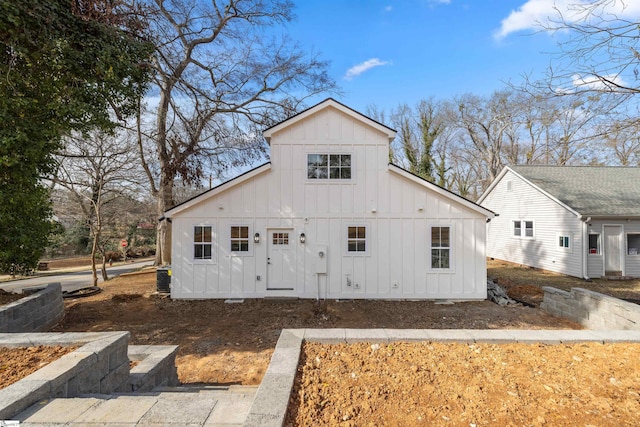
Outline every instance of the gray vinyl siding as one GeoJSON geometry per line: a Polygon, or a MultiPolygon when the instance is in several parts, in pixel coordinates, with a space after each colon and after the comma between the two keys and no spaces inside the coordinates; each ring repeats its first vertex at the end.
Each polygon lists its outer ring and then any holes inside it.
{"type": "MultiPolygon", "coordinates": [[[[627,234],[632,233],[640,233],[640,220],[625,220],[607,219],[603,220],[594,220],[588,223],[588,233],[596,233],[600,234],[602,239],[603,225],[618,225],[622,226],[623,238],[622,247],[624,252],[623,259],[623,275],[633,277],[640,277],[640,255],[629,255],[629,249],[627,243],[627,234]]],[[[604,272],[604,262],[603,247],[600,254],[587,254],[587,268],[588,276],[592,278],[598,278],[602,276],[604,272]]]]}
{"type": "Polygon", "coordinates": [[[507,172],[480,204],[500,215],[492,220],[487,227],[487,256],[516,263],[578,277],[582,277],[582,250],[581,223],[575,214],[547,196],[532,185],[511,172],[507,172]],[[530,239],[513,237],[513,220],[534,220],[534,237],[530,239]],[[571,240],[569,249],[561,248],[559,242],[559,235],[569,235],[571,240]],[[511,191],[506,187],[511,180],[511,191]]]}

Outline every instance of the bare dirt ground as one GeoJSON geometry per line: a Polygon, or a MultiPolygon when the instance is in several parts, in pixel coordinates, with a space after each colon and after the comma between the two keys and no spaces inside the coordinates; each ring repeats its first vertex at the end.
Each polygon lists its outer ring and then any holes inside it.
{"type": "Polygon", "coordinates": [[[4,388],[10,385],[70,352],[78,347],[50,346],[36,346],[32,347],[12,348],[0,347],[0,389],[4,388]]]}
{"type": "Polygon", "coordinates": [[[449,426],[637,426],[640,413],[640,394],[637,386],[640,380],[639,344],[604,344],[586,343],[567,345],[407,343],[381,344],[344,344],[328,345],[305,342],[290,404],[286,424],[296,426],[321,425],[362,426],[400,425],[449,426]]]}
{"type": "Polygon", "coordinates": [[[100,294],[85,298],[65,302],[65,317],[54,331],[95,331],[126,330],[131,331],[131,344],[176,344],[181,346],[176,360],[180,382],[186,383],[243,384],[250,385],[259,384],[265,372],[281,330],[287,328],[382,328],[493,329],[502,328],[525,329],[579,329],[579,325],[564,319],[552,316],[536,308],[524,307],[501,307],[489,301],[469,302],[442,305],[429,301],[329,301],[318,303],[314,300],[292,300],[286,301],[246,300],[241,304],[227,304],[222,300],[176,300],[155,296],[155,271],[150,269],[147,273],[121,276],[102,285],[104,291],[100,294]]]}
{"type": "Polygon", "coordinates": [[[26,295],[14,293],[4,291],[4,290],[0,289],[0,306],[8,304],[14,301],[16,301],[24,297],[26,295]]]}
{"type": "Polygon", "coordinates": [[[542,302],[544,293],[541,288],[544,286],[550,286],[567,291],[574,287],[587,289],[622,299],[640,301],[640,279],[628,280],[616,280],[594,279],[590,281],[519,265],[499,260],[487,260],[487,274],[489,278],[493,278],[498,284],[506,290],[510,297],[537,306],[542,302]]]}

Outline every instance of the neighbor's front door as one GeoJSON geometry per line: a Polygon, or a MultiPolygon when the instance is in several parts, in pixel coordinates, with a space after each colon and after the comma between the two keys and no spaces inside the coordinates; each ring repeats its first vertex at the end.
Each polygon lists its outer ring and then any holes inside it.
{"type": "Polygon", "coordinates": [[[604,239],[604,263],[605,275],[622,275],[622,226],[617,225],[611,226],[606,224],[603,231],[604,239]]]}
{"type": "Polygon", "coordinates": [[[295,285],[296,265],[295,243],[294,238],[293,229],[268,229],[267,276],[267,290],[294,290],[295,285]]]}

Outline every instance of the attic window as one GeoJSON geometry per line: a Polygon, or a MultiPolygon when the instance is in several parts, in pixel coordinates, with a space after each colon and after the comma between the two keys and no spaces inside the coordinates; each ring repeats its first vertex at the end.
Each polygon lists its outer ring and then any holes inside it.
{"type": "Polygon", "coordinates": [[[307,179],[329,179],[333,180],[342,179],[342,180],[351,179],[351,154],[307,154],[307,179]]]}

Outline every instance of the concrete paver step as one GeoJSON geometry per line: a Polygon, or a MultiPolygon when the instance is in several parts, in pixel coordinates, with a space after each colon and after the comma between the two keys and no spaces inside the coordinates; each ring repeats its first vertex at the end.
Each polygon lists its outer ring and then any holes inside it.
{"type": "Polygon", "coordinates": [[[70,399],[60,398],[41,402],[32,406],[16,417],[22,427],[93,426],[117,427],[122,426],[234,426],[243,425],[256,393],[257,386],[244,386],[214,387],[165,387],[154,392],[138,393],[124,393],[109,395],[89,395],[70,399]]]}

